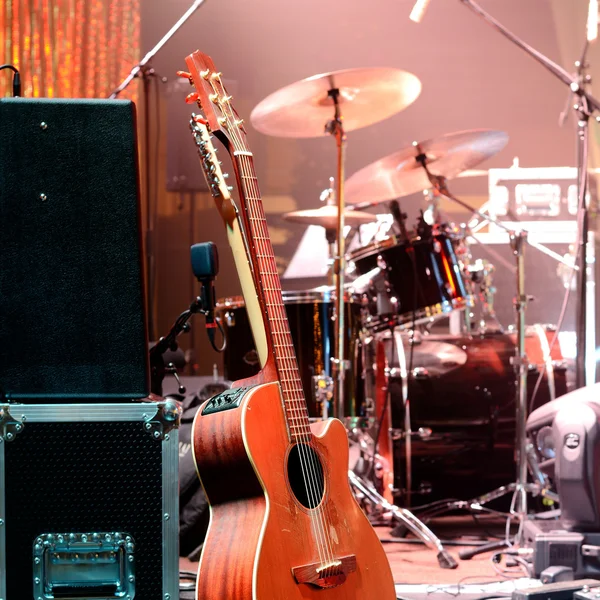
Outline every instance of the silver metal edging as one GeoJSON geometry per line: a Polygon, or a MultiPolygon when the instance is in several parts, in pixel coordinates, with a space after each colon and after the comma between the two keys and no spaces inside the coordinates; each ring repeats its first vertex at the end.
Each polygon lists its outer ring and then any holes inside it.
{"type": "Polygon", "coordinates": [[[163,599],[169,598],[175,600],[179,597],[179,553],[178,540],[179,518],[178,462],[179,458],[178,445],[178,429],[176,428],[170,431],[162,443],[162,480],[163,484],[162,505],[163,563],[163,599]]]}
{"type": "Polygon", "coordinates": [[[156,403],[135,402],[124,404],[111,403],[99,404],[48,404],[32,405],[10,404],[10,413],[14,419],[21,421],[25,418],[25,422],[75,422],[128,421],[141,421],[153,418],[157,413],[158,408],[156,403]]]}
{"type": "Polygon", "coordinates": [[[7,576],[6,565],[6,514],[5,493],[6,489],[5,484],[5,453],[4,448],[5,444],[4,440],[0,437],[0,518],[1,522],[0,529],[0,600],[6,600],[6,580],[7,576]]]}

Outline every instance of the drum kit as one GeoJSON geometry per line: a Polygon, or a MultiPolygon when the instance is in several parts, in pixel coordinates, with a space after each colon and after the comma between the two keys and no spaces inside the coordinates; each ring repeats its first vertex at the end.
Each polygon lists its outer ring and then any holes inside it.
{"type": "MultiPolygon", "coordinates": [[[[433,533],[408,510],[394,505],[394,497],[409,507],[413,488],[411,447],[418,440],[435,439],[439,430],[447,436],[456,431],[462,440],[477,430],[492,430],[513,413],[527,403],[527,391],[519,397],[522,370],[544,374],[545,392],[538,395],[536,405],[567,392],[565,369],[558,346],[551,348],[552,332],[543,326],[524,327],[525,300],[522,268],[517,293],[517,331],[505,332],[494,316],[493,264],[472,258],[468,227],[449,222],[437,207],[439,198],[448,198],[479,215],[478,211],[451,194],[446,183],[499,152],[509,140],[505,132],[488,130],[463,131],[412,144],[361,169],[346,179],[344,167],[347,133],[393,116],[416,100],[422,87],[417,76],[399,69],[360,68],[323,74],[299,81],[273,93],[257,105],[250,116],[254,129],[271,136],[301,138],[331,135],[337,144],[336,184],[322,194],[322,207],[286,213],[283,218],[290,222],[323,227],[329,244],[330,285],[301,292],[287,291],[283,295],[311,418],[320,419],[334,415],[346,423],[354,451],[349,478],[358,496],[377,511],[390,512],[437,552],[441,566],[456,566],[433,533]],[[397,199],[422,191],[429,204],[412,227],[408,225],[397,199]],[[360,228],[379,219],[367,209],[381,209],[394,218],[366,244],[354,244],[360,228]],[[403,443],[402,477],[394,474],[394,442],[403,443]],[[444,316],[453,323],[454,333],[439,333],[444,316]]],[[[234,381],[257,373],[259,364],[242,298],[221,299],[217,309],[229,341],[225,357],[225,376],[234,381]]],[[[516,234],[513,248],[519,267],[524,236],[516,234]]]]}

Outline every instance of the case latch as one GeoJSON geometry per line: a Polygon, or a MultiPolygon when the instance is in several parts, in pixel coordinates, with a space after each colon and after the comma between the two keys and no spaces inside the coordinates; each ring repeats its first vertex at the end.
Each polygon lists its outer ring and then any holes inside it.
{"type": "Polygon", "coordinates": [[[14,418],[13,417],[10,412],[11,405],[5,404],[0,406],[0,442],[4,441],[13,441],[16,437],[24,428],[24,423],[14,418]]]}

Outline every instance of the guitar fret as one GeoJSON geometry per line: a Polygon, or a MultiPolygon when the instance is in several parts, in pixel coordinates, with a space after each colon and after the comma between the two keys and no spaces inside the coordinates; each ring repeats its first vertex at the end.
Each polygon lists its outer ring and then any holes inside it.
{"type": "Polygon", "coordinates": [[[266,309],[267,324],[269,328],[277,372],[282,392],[286,416],[290,433],[294,439],[310,441],[312,435],[309,424],[308,412],[295,354],[295,349],[289,328],[285,306],[283,302],[278,270],[268,230],[268,226],[261,199],[257,180],[250,155],[243,155],[238,158],[240,180],[244,195],[246,217],[249,228],[249,239],[252,249],[252,258],[256,260],[259,279],[257,293],[263,293],[262,300],[266,309]]]}

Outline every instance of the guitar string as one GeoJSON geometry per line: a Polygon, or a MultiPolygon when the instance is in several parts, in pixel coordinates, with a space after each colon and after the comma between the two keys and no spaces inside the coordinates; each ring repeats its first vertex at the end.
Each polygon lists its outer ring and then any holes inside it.
{"type": "MultiPolygon", "coordinates": [[[[325,529],[325,542],[331,563],[334,561],[334,557],[333,544],[330,533],[332,526],[332,520],[329,506],[325,497],[325,471],[321,465],[315,464],[315,455],[318,456],[316,448],[314,446],[314,437],[309,433],[308,446],[316,453],[314,455],[307,450],[308,458],[308,462],[311,469],[311,477],[314,478],[320,488],[323,492],[321,502],[318,503],[314,502],[314,509],[318,514],[322,522],[324,517],[327,526],[325,529]]],[[[255,218],[258,218],[262,228],[261,233],[265,234],[266,239],[269,237],[264,212],[262,218],[258,212],[255,218]]],[[[253,175],[250,182],[255,183],[254,188],[254,198],[260,202],[260,195],[257,178],[253,175]]],[[[287,321],[283,300],[280,294],[278,308],[280,311],[279,318],[285,317],[287,321]]],[[[274,286],[268,285],[268,287],[275,287],[280,291],[280,284],[275,264],[274,275],[277,278],[274,286]]],[[[301,397],[295,400],[302,402],[304,399],[301,385],[296,391],[301,397]]],[[[295,357],[290,359],[294,364],[296,374],[298,369],[295,357]]],[[[289,341],[291,342],[291,337],[287,331],[289,341]]],[[[300,383],[297,375],[297,383],[300,383]]]]}
{"type": "MultiPolygon", "coordinates": [[[[308,459],[308,451],[303,443],[304,440],[300,439],[299,448],[299,452],[302,472],[306,490],[308,496],[310,489],[311,502],[315,507],[315,511],[317,518],[313,519],[313,511],[309,509],[311,517],[311,521],[316,520],[316,524],[321,526],[321,531],[325,539],[325,543],[324,552],[326,555],[328,550],[333,561],[333,554],[331,551],[331,541],[325,529],[321,512],[318,508],[317,498],[317,494],[312,482],[317,483],[316,471],[317,469],[314,464],[314,456],[312,455],[308,459]],[[310,470],[308,474],[308,487],[305,466],[308,463],[310,470]]],[[[306,410],[306,404],[302,405],[303,396],[298,374],[298,368],[296,360],[293,354],[289,349],[292,341],[288,326],[286,331],[284,326],[284,331],[277,333],[287,339],[287,344],[281,347],[285,347],[290,356],[283,356],[283,364],[287,366],[289,373],[293,375],[291,379],[285,378],[285,382],[288,394],[285,394],[289,397],[292,391],[292,399],[306,411],[304,427],[307,428],[308,414],[306,410]],[[289,389],[290,382],[296,383],[296,388],[289,389]],[[298,394],[300,397],[293,397],[298,394]]],[[[270,250],[270,253],[264,252],[265,257],[270,258],[275,271],[271,274],[275,280],[272,290],[266,290],[264,291],[279,292],[279,298],[273,298],[279,302],[272,303],[272,306],[267,305],[267,313],[270,313],[273,306],[279,309],[280,313],[278,317],[280,320],[275,322],[287,324],[287,320],[281,320],[285,318],[285,314],[282,314],[282,310],[285,311],[282,298],[280,284],[272,249],[268,247],[268,230],[266,230],[266,220],[263,215],[257,222],[261,225],[264,235],[262,241],[266,247],[265,250],[270,250]]],[[[255,197],[257,202],[258,215],[260,218],[260,210],[263,206],[258,204],[260,201],[260,194],[258,188],[258,182],[251,170],[244,163],[246,158],[242,156],[238,162],[247,173],[246,176],[256,189],[255,197]]],[[[246,151],[248,150],[242,138],[238,133],[238,124],[233,116],[233,125],[228,111],[221,111],[229,125],[229,131],[246,151]]],[[[293,409],[296,413],[299,419],[302,420],[302,411],[293,404],[293,409]]],[[[313,439],[309,428],[307,432],[303,432],[308,438],[309,447],[311,447],[310,441],[313,439]]],[[[324,501],[324,473],[321,467],[321,479],[323,492],[323,496],[322,500],[324,501]]],[[[226,97],[228,97],[219,76],[217,75],[220,84],[226,97]]],[[[219,97],[218,90],[216,90],[211,77],[211,86],[219,97]]],[[[246,182],[242,180],[243,187],[247,190],[246,182]]],[[[246,203],[250,211],[252,207],[250,203],[246,203]]],[[[277,365],[278,354],[277,349],[275,355],[277,365]]],[[[322,544],[322,540],[317,540],[317,545],[322,544]]],[[[229,99],[225,101],[230,109],[229,99]]],[[[280,372],[280,385],[283,379],[280,372]]],[[[261,261],[259,259],[259,271],[261,261]]],[[[314,529],[318,532],[318,526],[314,529]]],[[[252,220],[249,225],[252,227],[252,220]]],[[[273,326],[270,331],[273,333],[273,326]]],[[[320,550],[318,547],[320,556],[321,554],[320,550]]],[[[261,240],[257,240],[259,244],[261,240]]]]}
{"type": "MultiPolygon", "coordinates": [[[[325,474],[324,470],[315,464],[315,458],[311,453],[309,460],[309,464],[312,468],[312,476],[320,480],[321,489],[325,492],[325,474]]],[[[323,501],[320,506],[316,504],[314,510],[324,514],[326,522],[328,520],[326,531],[330,531],[330,523],[331,519],[328,510],[323,511],[322,507],[328,505],[323,501]]],[[[332,547],[332,543],[330,535],[326,535],[325,538],[328,552],[332,561],[334,560],[334,555],[332,547]]],[[[312,441],[314,437],[310,436],[308,444],[316,452],[312,441]]],[[[264,231],[267,226],[264,217],[261,221],[264,231]]],[[[278,308],[281,310],[284,309],[284,305],[281,301],[278,308]]],[[[302,395],[302,389],[301,387],[297,389],[298,394],[302,395]]],[[[277,280],[276,285],[279,290],[279,283],[277,280]]]]}
{"type": "MultiPolygon", "coordinates": [[[[299,439],[299,454],[305,489],[312,505],[317,506],[317,494],[315,488],[316,479],[312,463],[308,458],[308,451],[303,443],[304,441],[300,434],[299,439]]],[[[310,520],[313,525],[313,535],[317,544],[317,548],[321,562],[324,563],[324,558],[327,553],[327,536],[322,519],[319,518],[319,514],[309,509],[310,520]]],[[[284,400],[290,397],[297,404],[292,404],[292,411],[300,422],[300,429],[306,428],[306,423],[302,423],[302,412],[298,407],[299,399],[294,397],[298,392],[298,379],[293,377],[290,378],[281,376],[280,368],[278,368],[280,376],[280,385],[285,388],[284,400]],[[296,383],[296,389],[290,387],[290,383],[296,383]]],[[[289,348],[289,345],[282,345],[280,341],[279,345],[280,349],[279,353],[275,348],[276,367],[278,357],[283,360],[283,368],[293,376],[297,372],[297,367],[294,369],[293,361],[287,356],[281,352],[281,348],[289,348]]],[[[242,171],[251,182],[257,181],[250,171],[248,173],[248,168],[245,164],[245,157],[241,156],[238,162],[242,171]]],[[[230,115],[224,112],[226,119],[230,125],[230,130],[234,136],[238,138],[242,148],[246,147],[237,132],[237,123],[232,127],[230,115]]],[[[282,298],[280,293],[279,303],[270,303],[272,306],[267,305],[267,313],[272,315],[272,308],[276,308],[282,306],[282,298]]],[[[286,337],[284,332],[276,331],[276,337],[286,337]]],[[[255,240],[259,245],[261,241],[266,245],[267,236],[263,236],[265,240],[255,240]]],[[[247,190],[246,182],[242,180],[242,187],[247,190]]],[[[292,342],[288,332],[287,340],[288,344],[292,342]]],[[[253,210],[251,203],[247,203],[249,210],[253,210]]],[[[276,269],[275,267],[273,275],[278,278],[276,269]]],[[[279,314],[276,318],[283,319],[283,314],[279,314]]],[[[285,406],[286,413],[288,412],[289,402],[285,406]]],[[[298,429],[292,423],[292,430],[298,429]]],[[[304,431],[305,437],[311,434],[304,431]]],[[[271,327],[271,332],[274,333],[275,328],[271,327]]],[[[276,287],[267,285],[267,288],[272,287],[276,287]]],[[[249,225],[252,227],[252,220],[249,225]]],[[[273,321],[276,323],[283,321],[273,321]]],[[[256,221],[262,224],[262,221],[256,221]]],[[[257,194],[257,198],[261,197],[257,194]]],[[[267,256],[267,252],[263,253],[267,256]]],[[[259,259],[259,267],[261,262],[259,259]]]]}
{"type": "MultiPolygon", "coordinates": [[[[304,450],[304,444],[300,443],[298,445],[300,446],[299,451],[301,467],[301,471],[302,471],[305,488],[307,492],[307,496],[311,497],[311,503],[316,504],[315,499],[316,501],[316,495],[314,492],[311,479],[314,478],[309,475],[308,478],[307,477],[307,471],[305,462],[305,455],[303,458],[304,450]],[[309,487],[311,492],[313,492],[309,494],[309,487]],[[307,479],[309,484],[307,487],[307,479]]],[[[321,527],[321,531],[319,531],[319,519],[315,519],[312,511],[309,512],[311,522],[313,526],[313,535],[315,538],[318,553],[322,564],[324,564],[323,558],[326,553],[323,543],[322,539],[318,539],[321,537],[321,533],[326,537],[325,531],[324,531],[322,523],[320,523],[321,527]],[[323,545],[323,551],[320,549],[323,545]]],[[[237,136],[237,123],[235,123],[235,117],[234,120],[235,125],[232,128],[231,120],[228,113],[224,111],[223,112],[226,118],[226,121],[229,122],[229,131],[235,136],[237,136]]],[[[211,78],[210,84],[214,92],[216,92],[218,97],[218,90],[216,90],[211,78]]],[[[288,381],[286,380],[289,378],[286,378],[285,387],[289,389],[286,391],[290,392],[288,384],[295,378],[288,381]]],[[[298,420],[302,422],[300,415],[300,411],[294,407],[296,412],[298,416],[298,420]]],[[[242,188],[246,189],[245,181],[242,179],[242,188]]],[[[254,178],[250,178],[251,172],[247,177],[251,181],[257,180],[254,178]]],[[[242,147],[245,147],[240,136],[238,139],[239,142],[242,142],[242,147]]],[[[243,163],[243,157],[240,157],[240,162],[239,160],[237,164],[243,163]]],[[[282,298],[280,293],[280,306],[282,303],[282,298]]],[[[267,312],[270,313],[269,309],[272,307],[267,306],[267,312]]],[[[246,168],[245,165],[242,164],[242,170],[246,168]]],[[[248,208],[251,209],[250,203],[247,203],[248,208]]],[[[286,412],[287,414],[287,405],[285,405],[286,412]]],[[[252,226],[252,222],[250,220],[250,226],[252,226]]],[[[294,371],[290,370],[290,373],[294,373],[294,371]]],[[[300,438],[300,442],[305,441],[300,438]]],[[[221,85],[220,78],[217,76],[221,85]]],[[[260,197],[258,194],[257,196],[258,200],[260,197]]],[[[277,360],[277,351],[275,357],[277,360]]],[[[297,374],[297,365],[295,371],[297,374]]],[[[280,380],[283,379],[280,374],[280,380]]],[[[274,273],[277,274],[276,268],[274,273]]],[[[284,358],[284,366],[285,364],[285,355],[284,358]]],[[[305,431],[305,435],[309,435],[305,431]]],[[[230,109],[232,107],[228,104],[230,109]]],[[[272,286],[267,285],[268,288],[272,286]]],[[[271,303],[275,306],[277,304],[271,303]]],[[[267,254],[265,251],[265,257],[267,254]]],[[[294,383],[298,383],[296,380],[294,383]]],[[[306,424],[303,425],[306,427],[306,424]]],[[[280,382],[280,384],[284,382],[280,382]]],[[[272,249],[271,254],[272,256],[272,249]]],[[[284,400],[285,402],[285,395],[284,400]]],[[[299,426],[302,427],[302,425],[299,426]]]]}
{"type": "MultiPolygon", "coordinates": [[[[308,429],[307,422],[300,425],[306,430],[295,436],[299,438],[299,452],[303,469],[308,465],[307,473],[309,486],[307,492],[313,509],[309,509],[313,531],[319,550],[322,545],[323,553],[319,552],[322,563],[326,564],[325,558],[333,559],[329,538],[319,511],[319,495],[315,485],[318,481],[318,468],[315,464],[314,458],[306,446],[312,447],[310,443],[311,433],[308,429]],[[309,439],[301,439],[303,434],[309,439]]],[[[292,340],[289,331],[278,331],[272,331],[278,339],[282,337],[288,341],[283,345],[275,343],[279,346],[279,353],[276,352],[276,360],[283,361],[284,372],[292,374],[292,379],[286,378],[283,386],[284,398],[288,397],[293,403],[291,407],[292,414],[301,419],[308,419],[305,406],[300,406],[303,399],[301,385],[298,375],[297,364],[293,355],[289,355],[292,340]],[[295,383],[294,387],[290,387],[289,383],[295,383]]],[[[272,250],[268,256],[268,231],[266,231],[266,220],[257,212],[258,207],[249,202],[248,204],[251,215],[260,229],[261,236],[255,236],[258,245],[262,242],[265,247],[260,249],[262,255],[270,259],[273,272],[268,272],[267,278],[273,278],[273,282],[267,281],[268,291],[276,294],[280,287],[272,250]]],[[[275,301],[267,308],[276,308],[274,323],[284,323],[284,309],[283,300],[279,292],[279,298],[268,298],[275,301]]],[[[250,184],[255,189],[250,200],[259,201],[258,184],[256,177],[251,174],[245,176],[249,178],[250,184]]],[[[321,486],[324,491],[323,474],[321,476],[321,486]]],[[[286,413],[290,407],[289,401],[286,405],[286,413]]],[[[247,166],[243,165],[246,174],[249,170],[247,166]]]]}

